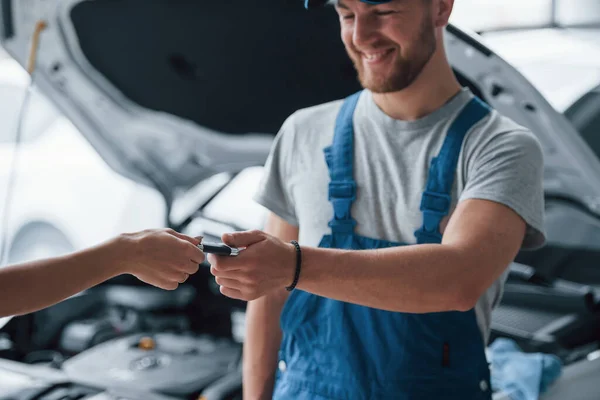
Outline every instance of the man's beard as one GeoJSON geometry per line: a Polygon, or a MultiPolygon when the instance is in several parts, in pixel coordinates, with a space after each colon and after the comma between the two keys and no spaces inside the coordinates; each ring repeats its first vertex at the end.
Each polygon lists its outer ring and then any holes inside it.
{"type": "Polygon", "coordinates": [[[375,93],[387,93],[399,91],[404,89],[411,85],[420,74],[427,63],[428,63],[436,49],[436,40],[434,30],[430,18],[425,18],[417,39],[415,49],[418,51],[408,59],[401,56],[400,52],[400,48],[396,48],[394,56],[395,60],[391,68],[391,72],[387,74],[375,74],[365,71],[362,58],[358,52],[354,49],[346,49],[358,73],[358,78],[363,88],[368,89],[375,93]]]}

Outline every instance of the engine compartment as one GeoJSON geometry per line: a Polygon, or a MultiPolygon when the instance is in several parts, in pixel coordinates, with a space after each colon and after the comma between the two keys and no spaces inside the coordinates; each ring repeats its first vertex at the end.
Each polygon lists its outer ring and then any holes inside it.
{"type": "Polygon", "coordinates": [[[68,360],[63,364],[62,369],[70,380],[106,387],[117,385],[142,388],[159,393],[181,397],[185,397],[198,393],[209,385],[237,368],[241,357],[241,346],[226,339],[218,339],[208,336],[199,336],[191,334],[158,333],[149,335],[139,334],[122,337],[96,346],[68,360]]]}
{"type": "Polygon", "coordinates": [[[210,385],[239,370],[241,359],[241,344],[230,337],[193,329],[193,303],[195,291],[191,286],[183,286],[172,293],[153,288],[109,284],[93,289],[46,310],[13,319],[3,330],[3,345],[0,357],[20,366],[20,371],[5,372],[11,369],[0,363],[0,399],[101,399],[114,397],[95,397],[100,393],[109,390],[139,390],[180,399],[196,398],[210,385]],[[60,320],[48,325],[47,322],[55,315],[63,315],[60,320]],[[40,376],[32,376],[32,371],[47,371],[40,376]],[[28,340],[24,335],[28,331],[28,340]]]}

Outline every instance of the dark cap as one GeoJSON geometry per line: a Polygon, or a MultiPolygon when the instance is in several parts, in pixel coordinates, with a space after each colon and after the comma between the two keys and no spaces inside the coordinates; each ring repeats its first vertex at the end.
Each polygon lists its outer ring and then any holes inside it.
{"type": "MultiPolygon", "coordinates": [[[[305,0],[305,8],[309,9],[314,8],[320,7],[326,4],[330,0],[305,0]]],[[[393,0],[361,0],[362,2],[372,4],[381,4],[389,2],[393,0]]]]}

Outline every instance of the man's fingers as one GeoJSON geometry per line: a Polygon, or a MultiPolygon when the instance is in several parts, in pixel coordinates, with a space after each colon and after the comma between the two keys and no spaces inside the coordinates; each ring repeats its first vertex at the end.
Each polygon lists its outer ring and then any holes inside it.
{"type": "Polygon", "coordinates": [[[211,265],[210,270],[211,274],[216,277],[219,277],[231,279],[235,279],[239,273],[238,270],[229,270],[225,269],[223,270],[216,267],[214,266],[216,265],[211,265]]]}
{"type": "Polygon", "coordinates": [[[261,241],[265,239],[266,237],[264,232],[257,230],[251,230],[253,231],[235,232],[222,235],[222,239],[224,243],[232,247],[247,247],[251,245],[261,241]]]}
{"type": "Polygon", "coordinates": [[[240,256],[235,257],[223,256],[219,256],[212,254],[208,254],[207,259],[211,266],[215,266],[218,270],[223,271],[233,271],[241,269],[244,265],[239,261],[241,260],[240,256]]]}
{"type": "Polygon", "coordinates": [[[243,296],[241,292],[241,291],[223,286],[220,286],[220,292],[224,295],[231,298],[236,299],[243,300],[243,296]]]}
{"type": "Polygon", "coordinates": [[[215,280],[218,285],[223,286],[233,289],[238,290],[242,288],[244,286],[239,281],[232,279],[224,278],[220,277],[216,277],[215,280]]]}

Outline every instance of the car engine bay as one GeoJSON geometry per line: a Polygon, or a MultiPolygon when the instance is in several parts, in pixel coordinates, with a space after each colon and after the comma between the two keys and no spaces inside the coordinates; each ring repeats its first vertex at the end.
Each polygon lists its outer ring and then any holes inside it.
{"type": "MultiPolygon", "coordinates": [[[[218,333],[219,327],[210,326],[205,330],[193,328],[195,318],[203,319],[202,312],[194,313],[195,289],[190,285],[185,285],[172,292],[165,292],[156,288],[107,284],[82,293],[46,310],[13,319],[3,329],[0,357],[5,360],[0,361],[0,399],[89,399],[106,390],[127,389],[134,392],[140,388],[140,394],[117,398],[143,399],[150,392],[179,399],[197,398],[203,391],[231,375],[238,376],[241,359],[241,345],[232,338],[218,333]],[[33,367],[30,371],[40,371],[32,377],[28,368],[25,373],[14,370],[14,365],[33,367]]],[[[238,382],[224,398],[237,398],[235,391],[240,389],[238,382]]],[[[227,325],[227,318],[221,316],[222,323],[227,325]]],[[[106,394],[98,399],[113,398],[106,394]]],[[[213,315],[213,321],[217,324],[217,315],[213,315]]]]}

